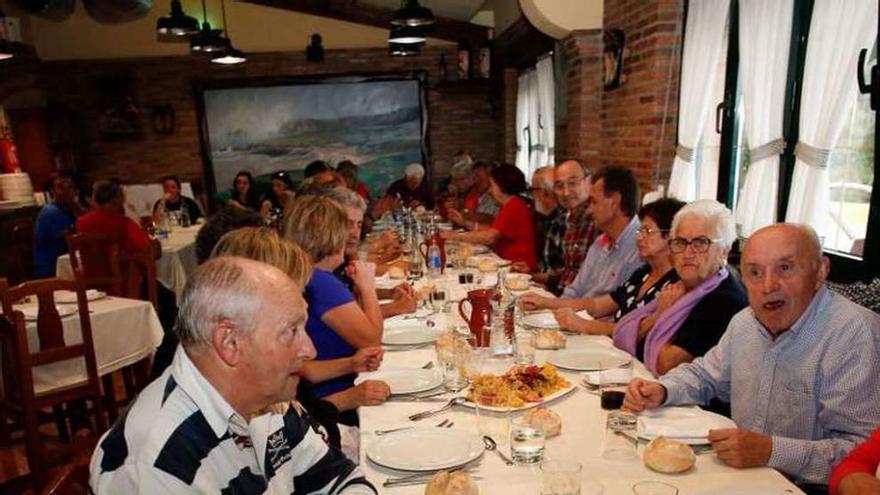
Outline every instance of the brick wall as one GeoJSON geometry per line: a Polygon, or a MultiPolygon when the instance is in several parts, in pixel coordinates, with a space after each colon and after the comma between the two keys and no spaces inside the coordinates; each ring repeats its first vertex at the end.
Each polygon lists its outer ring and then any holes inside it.
{"type": "Polygon", "coordinates": [[[96,61],[54,62],[43,64],[41,77],[54,107],[62,114],[73,115],[70,134],[78,147],[86,149],[79,154],[86,175],[92,178],[114,176],[131,183],[150,182],[170,173],[175,173],[185,180],[202,179],[203,169],[193,86],[198,81],[231,78],[293,77],[315,75],[397,73],[414,70],[428,70],[429,76],[428,105],[430,166],[436,178],[447,175],[451,155],[459,149],[469,150],[475,157],[496,159],[496,124],[492,116],[487,84],[453,84],[437,85],[440,54],[444,49],[449,73],[454,75],[455,47],[424,49],[421,55],[409,58],[390,57],[385,49],[328,50],[323,63],[306,63],[303,52],[251,54],[247,63],[237,66],[219,66],[201,58],[188,56],[96,61]],[[143,136],[108,141],[97,137],[92,120],[99,97],[94,86],[95,77],[126,74],[131,78],[135,99],[142,110],[143,136]],[[173,134],[164,135],[153,132],[149,113],[153,104],[172,104],[176,115],[176,129],[173,134]]]}
{"type": "Polygon", "coordinates": [[[557,126],[557,156],[575,156],[594,167],[600,165],[621,165],[633,168],[643,186],[652,189],[655,183],[665,184],[668,180],[675,149],[683,8],[684,0],[614,0],[605,2],[603,27],[623,29],[626,39],[621,87],[606,91],[602,89],[602,39],[599,31],[576,31],[562,41],[563,53],[567,61],[568,118],[557,126]]]}

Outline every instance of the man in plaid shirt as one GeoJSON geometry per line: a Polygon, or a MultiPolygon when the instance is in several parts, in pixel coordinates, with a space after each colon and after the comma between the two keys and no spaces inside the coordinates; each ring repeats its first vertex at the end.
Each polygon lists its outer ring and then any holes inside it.
{"type": "Polygon", "coordinates": [[[595,226],[588,212],[588,200],[590,192],[590,170],[576,159],[567,159],[558,164],[554,171],[554,190],[560,204],[567,212],[565,220],[565,231],[562,241],[562,258],[563,264],[561,268],[550,270],[547,274],[545,283],[550,291],[557,295],[574,280],[589,249],[597,235],[595,226]]]}

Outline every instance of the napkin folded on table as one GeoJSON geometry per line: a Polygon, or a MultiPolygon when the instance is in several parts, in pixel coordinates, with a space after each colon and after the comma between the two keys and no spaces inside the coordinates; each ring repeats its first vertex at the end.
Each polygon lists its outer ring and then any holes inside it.
{"type": "Polygon", "coordinates": [[[694,417],[654,417],[642,415],[638,419],[638,429],[642,435],[650,437],[663,436],[670,438],[706,438],[710,429],[719,427],[708,418],[694,417]]]}
{"type": "Polygon", "coordinates": [[[583,374],[585,380],[592,385],[600,385],[612,383],[628,383],[632,377],[632,370],[627,368],[613,368],[608,370],[588,372],[583,374]]]}

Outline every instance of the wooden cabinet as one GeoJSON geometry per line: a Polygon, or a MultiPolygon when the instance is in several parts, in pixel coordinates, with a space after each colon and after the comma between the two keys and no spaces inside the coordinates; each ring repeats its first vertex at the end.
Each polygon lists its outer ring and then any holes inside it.
{"type": "Polygon", "coordinates": [[[41,208],[34,206],[7,210],[0,210],[0,277],[4,277],[9,279],[10,284],[15,284],[31,278],[33,263],[32,254],[34,226],[36,217],[41,208]]]}

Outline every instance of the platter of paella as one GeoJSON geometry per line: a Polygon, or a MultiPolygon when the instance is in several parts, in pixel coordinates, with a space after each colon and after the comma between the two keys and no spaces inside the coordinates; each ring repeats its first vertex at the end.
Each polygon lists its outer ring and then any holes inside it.
{"type": "Polygon", "coordinates": [[[517,411],[530,409],[564,396],[574,390],[575,386],[567,379],[559,373],[556,367],[551,364],[541,365],[519,365],[511,367],[508,371],[501,375],[489,374],[481,374],[473,377],[470,386],[466,389],[464,406],[475,408],[478,401],[488,409],[500,411],[509,410],[517,411]]]}

